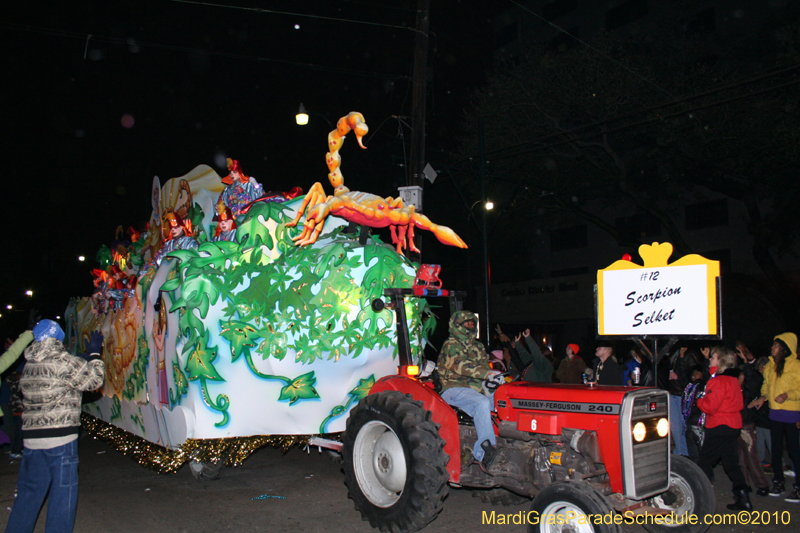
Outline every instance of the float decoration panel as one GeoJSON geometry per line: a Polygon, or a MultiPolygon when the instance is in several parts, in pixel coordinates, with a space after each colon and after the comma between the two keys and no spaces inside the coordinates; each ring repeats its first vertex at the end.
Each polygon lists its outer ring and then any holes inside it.
{"type": "MultiPolygon", "coordinates": [[[[96,329],[104,334],[105,383],[97,400],[84,406],[86,413],[160,446],[178,450],[187,440],[224,439],[262,435],[308,435],[343,431],[349,409],[364,397],[377,379],[396,372],[397,353],[393,311],[374,312],[370,304],[388,287],[411,288],[416,267],[394,249],[373,236],[366,245],[359,245],[356,235],[346,235],[343,220],[332,216],[316,243],[297,247],[287,224],[295,218],[304,196],[284,201],[256,201],[240,219],[233,241],[213,241],[213,215],[220,177],[202,165],[188,175],[170,180],[162,188],[154,180],[154,220],[161,218],[156,211],[173,212],[180,202],[186,220],[194,221],[197,247],[169,251],[159,265],[153,263],[155,253],[140,244],[157,242],[144,233],[125,258],[116,245],[109,248],[107,272],[112,273],[114,264],[133,283],[121,284],[107,273],[92,298],[73,299],[66,313],[70,340],[73,351],[96,329]]],[[[406,304],[414,358],[419,360],[425,332],[436,325],[432,316],[423,327],[422,315],[428,313],[425,299],[410,299],[406,304]]]]}

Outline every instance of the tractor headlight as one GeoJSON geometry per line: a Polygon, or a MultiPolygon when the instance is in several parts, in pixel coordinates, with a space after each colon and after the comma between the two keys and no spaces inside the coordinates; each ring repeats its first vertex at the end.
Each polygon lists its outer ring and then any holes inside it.
{"type": "Polygon", "coordinates": [[[657,433],[660,437],[666,437],[669,432],[669,422],[667,418],[661,418],[658,422],[656,427],[657,433]]]}
{"type": "Polygon", "coordinates": [[[633,436],[636,442],[641,442],[645,439],[647,431],[644,422],[638,422],[634,425],[633,432],[633,436]]]}

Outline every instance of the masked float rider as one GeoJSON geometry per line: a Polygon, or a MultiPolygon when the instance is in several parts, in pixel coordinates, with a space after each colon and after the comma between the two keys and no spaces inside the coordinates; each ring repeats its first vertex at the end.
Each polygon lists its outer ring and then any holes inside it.
{"type": "Polygon", "coordinates": [[[263,187],[253,178],[246,175],[242,169],[239,161],[227,158],[227,166],[230,174],[222,179],[222,183],[226,185],[218,200],[229,207],[234,217],[239,217],[245,207],[249,204],[263,196],[263,187]]]}
{"type": "Polygon", "coordinates": [[[170,231],[162,247],[156,255],[153,260],[156,266],[160,265],[166,255],[173,251],[198,248],[199,244],[194,237],[191,221],[182,219],[178,214],[169,211],[164,217],[164,227],[170,231]]]}
{"type": "Polygon", "coordinates": [[[216,206],[216,213],[212,221],[218,222],[212,241],[216,242],[221,241],[235,241],[237,224],[230,208],[226,206],[223,202],[219,202],[216,206]]]}
{"type": "Polygon", "coordinates": [[[441,397],[449,404],[459,408],[473,418],[477,435],[477,440],[472,447],[472,456],[486,467],[490,467],[496,453],[496,440],[491,418],[494,392],[483,391],[485,382],[502,383],[502,375],[490,367],[489,360],[483,345],[477,341],[477,316],[469,311],[457,311],[451,318],[449,324],[450,335],[444,343],[439,358],[437,368],[442,386],[441,397]]]}

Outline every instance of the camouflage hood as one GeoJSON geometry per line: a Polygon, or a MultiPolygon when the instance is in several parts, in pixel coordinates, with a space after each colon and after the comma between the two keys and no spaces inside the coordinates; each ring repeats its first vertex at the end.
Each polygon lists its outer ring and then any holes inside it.
{"type": "Polygon", "coordinates": [[[470,311],[458,311],[452,315],[449,322],[449,332],[451,336],[464,343],[472,343],[476,341],[477,337],[477,326],[478,320],[476,315],[470,311]],[[469,329],[463,325],[470,320],[476,324],[476,328],[472,329],[469,329]]]}

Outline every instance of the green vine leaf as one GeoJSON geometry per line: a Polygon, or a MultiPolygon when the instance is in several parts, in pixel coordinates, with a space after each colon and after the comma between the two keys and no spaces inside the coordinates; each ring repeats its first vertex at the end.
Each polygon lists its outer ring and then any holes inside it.
{"type": "Polygon", "coordinates": [[[121,403],[119,398],[116,394],[112,398],[111,415],[110,419],[111,421],[122,418],[121,411],[121,403]]]}
{"type": "Polygon", "coordinates": [[[175,277],[163,283],[159,290],[165,292],[171,292],[179,287],[181,283],[181,279],[179,277],[175,277]]]}
{"type": "MultiPolygon", "coordinates": [[[[180,313],[178,322],[179,328],[183,335],[189,337],[193,343],[196,337],[204,335],[206,332],[205,326],[201,319],[191,310],[186,310],[184,307],[184,311],[180,313]]],[[[173,304],[173,308],[180,309],[176,308],[173,304]]]]}
{"type": "Polygon", "coordinates": [[[251,278],[249,287],[236,296],[237,303],[242,302],[262,302],[268,308],[272,308],[279,297],[279,293],[284,290],[287,284],[292,281],[293,277],[287,268],[279,268],[268,265],[272,268],[267,268],[258,275],[251,278]]]}
{"type": "Polygon", "coordinates": [[[172,306],[169,311],[171,312],[181,307],[196,308],[199,310],[201,318],[206,318],[210,305],[215,304],[221,294],[217,284],[213,278],[207,274],[200,274],[185,280],[182,287],[181,296],[172,306]]]}
{"type": "Polygon", "coordinates": [[[280,309],[287,311],[291,308],[294,309],[294,316],[300,320],[309,314],[308,304],[313,298],[311,291],[312,286],[320,281],[315,275],[309,273],[302,276],[301,279],[295,282],[281,293],[279,301],[280,309]]]}
{"type": "Polygon", "coordinates": [[[287,336],[285,332],[280,331],[270,324],[266,327],[258,331],[260,337],[264,339],[258,347],[257,352],[261,353],[263,360],[271,356],[279,360],[283,359],[287,352],[287,336]]]}
{"type": "Polygon", "coordinates": [[[362,286],[366,289],[369,300],[382,297],[382,288],[387,287],[397,287],[404,288],[411,287],[413,280],[410,276],[406,275],[403,269],[404,261],[402,257],[395,253],[394,249],[387,245],[380,245],[368,246],[364,248],[364,263],[370,265],[364,277],[362,286]],[[377,258],[376,263],[372,263],[373,258],[377,258]]]}
{"type": "Polygon", "coordinates": [[[173,408],[180,403],[181,398],[188,393],[188,381],[185,375],[181,369],[177,358],[175,358],[172,363],[173,376],[173,380],[175,384],[175,393],[174,397],[172,388],[169,392],[170,408],[173,408]]]}
{"type": "Polygon", "coordinates": [[[363,351],[364,349],[372,346],[372,339],[358,333],[355,333],[349,342],[349,350],[353,358],[357,358],[363,351]]]}
{"type": "Polygon", "coordinates": [[[186,263],[190,261],[199,257],[199,252],[197,248],[192,248],[186,249],[175,250],[169,253],[165,257],[165,259],[173,258],[178,260],[182,264],[186,263]]]}
{"type": "Polygon", "coordinates": [[[200,379],[215,381],[225,381],[219,374],[213,364],[217,356],[216,347],[207,347],[208,335],[207,330],[202,336],[198,338],[196,343],[188,358],[185,369],[188,375],[188,379],[192,381],[200,379]]]}
{"type": "Polygon", "coordinates": [[[307,399],[320,398],[314,387],[316,380],[314,374],[314,370],[296,378],[290,383],[281,389],[280,395],[278,401],[289,399],[289,405],[292,405],[301,399],[307,399]]]}
{"type": "Polygon", "coordinates": [[[329,268],[340,266],[347,259],[348,253],[354,249],[355,243],[352,241],[336,241],[322,250],[322,256],[314,268],[314,272],[318,277],[323,278],[327,272],[329,268]]]}
{"type": "Polygon", "coordinates": [[[261,337],[261,333],[251,325],[241,321],[229,320],[221,324],[221,336],[230,342],[232,363],[236,361],[240,355],[244,354],[249,357],[250,353],[250,348],[255,347],[257,343],[256,341],[261,337]]]}
{"type": "Polygon", "coordinates": [[[376,337],[385,333],[384,330],[393,325],[393,315],[387,308],[377,313],[372,309],[369,304],[359,312],[357,319],[357,326],[362,328],[365,333],[365,337],[376,337]],[[383,322],[383,328],[380,327],[383,322]]]}
{"type": "Polygon", "coordinates": [[[369,394],[369,392],[375,383],[375,378],[374,374],[366,378],[360,379],[359,384],[353,389],[348,394],[353,398],[354,402],[358,402],[369,394]]]}
{"type": "Polygon", "coordinates": [[[150,352],[146,337],[143,333],[138,336],[137,341],[137,353],[142,357],[147,360],[150,352]]]}
{"type": "Polygon", "coordinates": [[[319,432],[323,434],[327,432],[326,430],[328,422],[334,418],[338,417],[347,412],[351,405],[358,402],[368,394],[375,382],[375,377],[374,374],[367,378],[361,379],[358,385],[348,393],[348,400],[346,404],[335,406],[331,411],[330,415],[323,420],[320,426],[319,432]]]}
{"type": "MultiPolygon", "coordinates": [[[[253,205],[250,209],[244,221],[239,226],[237,230],[237,236],[242,243],[239,250],[248,251],[259,248],[262,243],[270,250],[274,248],[275,244],[272,235],[266,225],[267,221],[271,219],[277,223],[281,223],[282,218],[281,213],[288,208],[284,204],[277,202],[261,202],[253,205]]],[[[251,262],[258,262],[258,260],[251,258],[251,262]]]]}

